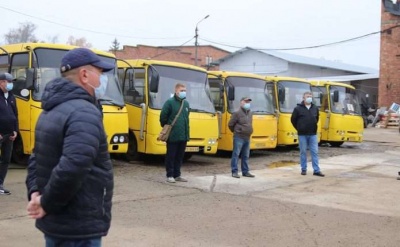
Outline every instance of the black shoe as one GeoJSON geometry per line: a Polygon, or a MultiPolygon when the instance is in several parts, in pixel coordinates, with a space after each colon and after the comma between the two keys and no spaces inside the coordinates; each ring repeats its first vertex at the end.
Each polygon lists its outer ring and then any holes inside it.
{"type": "Polygon", "coordinates": [[[301,171],[301,175],[306,175],[308,173],[305,171],[301,171]]]}
{"type": "Polygon", "coordinates": [[[254,177],[256,176],[252,174],[248,172],[248,173],[243,174],[243,177],[254,177]]]}
{"type": "Polygon", "coordinates": [[[241,177],[237,174],[239,173],[232,173],[232,177],[236,178],[240,178],[241,177]]]}
{"type": "Polygon", "coordinates": [[[0,188],[0,194],[9,195],[12,193],[8,190],[3,188],[0,188]]]}
{"type": "Polygon", "coordinates": [[[315,176],[324,177],[325,175],[321,172],[314,172],[313,175],[315,176]]]}

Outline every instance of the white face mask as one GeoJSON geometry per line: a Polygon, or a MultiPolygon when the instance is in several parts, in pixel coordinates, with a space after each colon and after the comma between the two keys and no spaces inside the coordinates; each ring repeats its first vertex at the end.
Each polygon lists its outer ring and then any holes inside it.
{"type": "Polygon", "coordinates": [[[105,95],[108,83],[108,76],[104,74],[101,74],[99,78],[99,86],[97,88],[89,84],[94,90],[95,95],[96,99],[100,99],[101,98],[105,95]]]}
{"type": "Polygon", "coordinates": [[[307,97],[305,100],[305,101],[307,104],[311,104],[312,102],[312,97],[307,97]]]}

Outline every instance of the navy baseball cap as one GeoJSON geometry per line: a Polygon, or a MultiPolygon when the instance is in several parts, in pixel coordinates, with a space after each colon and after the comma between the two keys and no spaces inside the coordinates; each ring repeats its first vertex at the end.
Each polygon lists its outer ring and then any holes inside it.
{"type": "Polygon", "coordinates": [[[93,66],[102,69],[104,73],[105,72],[109,71],[115,68],[115,65],[107,62],[102,61],[101,58],[92,51],[90,49],[84,48],[75,48],[75,49],[68,51],[64,56],[61,61],[60,71],[63,73],[76,68],[86,65],[91,65],[93,66]]]}
{"type": "Polygon", "coordinates": [[[12,82],[14,79],[12,75],[8,73],[0,73],[0,80],[5,80],[9,82],[12,82]]]}

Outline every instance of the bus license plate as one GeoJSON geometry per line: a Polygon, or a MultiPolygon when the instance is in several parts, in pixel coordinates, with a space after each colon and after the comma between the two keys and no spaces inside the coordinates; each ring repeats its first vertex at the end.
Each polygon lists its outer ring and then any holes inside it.
{"type": "Polygon", "coordinates": [[[199,147],[186,147],[185,152],[198,152],[199,151],[199,147]]]}

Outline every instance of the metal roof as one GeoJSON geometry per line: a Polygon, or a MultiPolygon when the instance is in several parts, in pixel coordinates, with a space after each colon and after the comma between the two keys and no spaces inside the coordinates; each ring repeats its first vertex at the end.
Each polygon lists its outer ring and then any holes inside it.
{"type": "Polygon", "coordinates": [[[312,80],[331,81],[335,82],[352,81],[364,80],[373,79],[379,79],[379,75],[378,73],[374,73],[372,74],[368,74],[350,75],[338,76],[322,77],[318,77],[308,78],[306,79],[312,80]]]}
{"type": "Polygon", "coordinates": [[[372,68],[354,65],[338,62],[321,59],[313,58],[292,54],[277,51],[273,50],[260,50],[254,49],[250,47],[246,47],[230,54],[225,57],[218,60],[217,62],[218,64],[225,60],[230,58],[238,54],[240,54],[249,50],[257,51],[262,53],[282,59],[287,61],[293,63],[308,65],[339,70],[367,74],[377,74],[378,70],[372,68]]]}

